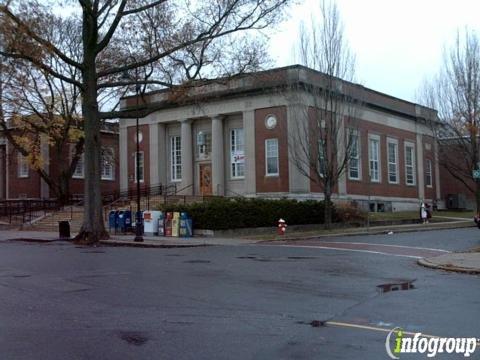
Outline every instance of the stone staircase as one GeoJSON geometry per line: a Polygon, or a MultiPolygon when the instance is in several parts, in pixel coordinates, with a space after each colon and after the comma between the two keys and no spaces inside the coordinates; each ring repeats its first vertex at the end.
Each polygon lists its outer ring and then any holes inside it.
{"type": "Polygon", "coordinates": [[[82,224],[83,220],[83,208],[74,206],[59,211],[48,213],[44,216],[31,223],[23,224],[22,228],[23,230],[40,231],[58,232],[59,227],[58,225],[60,221],[70,221],[70,232],[73,234],[78,233],[82,224]]]}

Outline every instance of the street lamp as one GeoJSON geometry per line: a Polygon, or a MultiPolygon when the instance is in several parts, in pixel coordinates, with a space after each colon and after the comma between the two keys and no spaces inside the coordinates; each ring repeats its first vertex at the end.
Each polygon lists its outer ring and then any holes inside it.
{"type": "MultiPolygon", "coordinates": [[[[140,85],[138,82],[138,68],[135,68],[135,83],[136,105],[136,174],[135,178],[136,184],[136,197],[137,207],[135,225],[135,235],[134,242],[143,242],[143,238],[142,217],[140,209],[141,196],[140,193],[140,147],[139,124],[139,114],[138,116],[139,106],[140,85]]],[[[131,78],[128,73],[124,73],[124,78],[131,80],[131,78]]],[[[136,62],[135,58],[133,62],[136,62]]]]}

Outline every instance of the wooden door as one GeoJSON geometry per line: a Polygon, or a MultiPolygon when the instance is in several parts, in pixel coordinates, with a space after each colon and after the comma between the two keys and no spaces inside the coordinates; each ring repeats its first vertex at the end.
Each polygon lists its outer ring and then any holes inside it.
{"type": "Polygon", "coordinates": [[[200,178],[200,193],[203,195],[212,195],[212,169],[211,164],[200,164],[199,174],[200,178]]]}

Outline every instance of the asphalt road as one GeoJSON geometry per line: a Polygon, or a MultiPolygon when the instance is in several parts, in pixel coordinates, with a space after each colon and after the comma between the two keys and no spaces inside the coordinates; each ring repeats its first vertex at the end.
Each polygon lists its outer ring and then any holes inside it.
{"type": "MultiPolygon", "coordinates": [[[[411,256],[358,251],[316,248],[323,240],[310,242],[306,247],[262,245],[210,247],[175,249],[143,249],[106,247],[84,248],[61,242],[44,244],[0,241],[0,359],[303,359],[387,359],[385,344],[386,330],[399,326],[406,330],[439,336],[480,337],[480,276],[433,271],[419,266],[411,256]],[[415,280],[413,290],[379,293],[377,285],[398,281],[398,279],[415,280]],[[325,326],[311,327],[312,320],[331,321],[325,326]]],[[[409,246],[454,251],[480,245],[480,230],[473,228],[429,232],[338,238],[327,241],[409,246]]],[[[470,358],[480,358],[480,348],[470,358]]]]}

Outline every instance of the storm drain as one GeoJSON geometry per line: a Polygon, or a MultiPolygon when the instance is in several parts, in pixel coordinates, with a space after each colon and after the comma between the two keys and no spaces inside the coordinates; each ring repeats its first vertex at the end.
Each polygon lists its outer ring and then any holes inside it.
{"type": "Polygon", "coordinates": [[[377,290],[381,293],[385,293],[389,292],[405,290],[410,290],[415,288],[413,284],[414,280],[403,280],[398,282],[382,284],[377,286],[377,290]]]}

